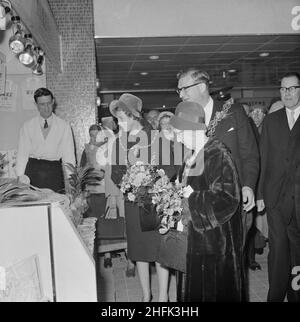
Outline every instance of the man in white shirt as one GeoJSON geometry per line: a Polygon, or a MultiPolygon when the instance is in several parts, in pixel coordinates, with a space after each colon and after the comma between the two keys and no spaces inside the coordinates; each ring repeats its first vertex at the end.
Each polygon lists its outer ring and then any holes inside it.
{"type": "Polygon", "coordinates": [[[41,188],[49,188],[56,192],[64,193],[64,178],[62,164],[67,163],[75,164],[74,142],[70,125],[53,113],[54,103],[54,98],[52,92],[46,88],[38,88],[34,94],[34,98],[39,114],[39,115],[25,122],[20,131],[16,168],[17,176],[21,181],[25,178],[24,174],[29,177],[31,185],[41,188]]]}
{"type": "Polygon", "coordinates": [[[294,71],[283,76],[280,89],[281,99],[285,107],[277,111],[267,115],[264,120],[262,132],[260,140],[261,156],[261,174],[258,187],[258,193],[257,208],[260,212],[266,207],[267,218],[268,222],[269,242],[268,269],[269,284],[268,301],[274,302],[284,301],[286,295],[289,302],[300,302],[300,291],[297,285],[297,270],[300,266],[300,222],[299,213],[296,212],[296,175],[300,165],[300,75],[294,71]]]}

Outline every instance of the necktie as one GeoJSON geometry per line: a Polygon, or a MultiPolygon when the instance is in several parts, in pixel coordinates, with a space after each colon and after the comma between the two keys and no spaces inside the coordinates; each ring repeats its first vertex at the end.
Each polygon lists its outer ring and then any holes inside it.
{"type": "Polygon", "coordinates": [[[48,124],[46,119],[45,121],[44,125],[44,129],[48,128],[48,124]]]}
{"type": "Polygon", "coordinates": [[[294,118],[295,111],[291,111],[290,114],[290,129],[292,129],[295,123],[295,116],[294,118]]]}

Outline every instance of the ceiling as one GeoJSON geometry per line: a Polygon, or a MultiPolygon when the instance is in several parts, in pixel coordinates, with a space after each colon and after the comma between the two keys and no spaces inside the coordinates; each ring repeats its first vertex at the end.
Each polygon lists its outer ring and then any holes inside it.
{"type": "Polygon", "coordinates": [[[218,88],[231,85],[235,88],[249,88],[274,87],[279,85],[278,80],[286,71],[300,71],[300,34],[296,35],[264,35],[242,36],[215,36],[169,37],[125,38],[95,38],[97,65],[97,76],[100,82],[100,92],[105,93],[115,93],[127,91],[163,91],[174,90],[177,84],[176,75],[178,71],[187,67],[195,66],[207,71],[213,80],[212,88],[218,88]],[[160,56],[158,60],[149,60],[150,55],[160,56]],[[270,54],[266,57],[260,57],[259,54],[266,52],[270,54]],[[236,72],[227,72],[231,69],[236,69],[236,72]],[[141,75],[142,72],[147,72],[147,75],[141,75]]]}

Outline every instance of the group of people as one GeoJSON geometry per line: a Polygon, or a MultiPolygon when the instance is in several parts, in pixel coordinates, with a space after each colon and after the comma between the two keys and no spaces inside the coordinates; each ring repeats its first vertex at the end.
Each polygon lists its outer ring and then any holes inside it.
{"type": "MultiPolygon", "coordinates": [[[[242,106],[230,100],[223,103],[210,97],[210,76],[204,71],[191,68],[179,73],[177,92],[182,102],[177,105],[174,114],[167,112],[158,117],[157,111],[152,111],[144,118],[141,99],[129,93],[122,94],[120,98],[110,103],[110,112],[117,121],[119,130],[116,134],[111,130],[109,137],[95,138],[95,144],[100,150],[102,145],[109,144],[116,153],[115,162],[102,162],[103,154],[93,149],[85,151],[91,154],[97,165],[104,163],[106,180],[100,207],[111,204],[107,195],[123,200],[126,229],[128,260],[135,261],[142,291],[141,301],[152,300],[149,264],[155,262],[159,284],[159,302],[168,301],[169,268],[161,258],[161,250],[165,240],[157,230],[143,231],[140,224],[140,216],[144,209],[135,203],[124,201],[118,187],[127,168],[126,164],[132,154],[138,159],[145,155],[144,163],[152,163],[154,155],[151,151],[155,137],[152,130],[157,128],[161,134],[159,139],[171,141],[169,164],[164,164],[161,156],[167,152],[159,144],[157,164],[164,168],[171,181],[175,178],[189,188],[185,194],[184,204],[189,215],[184,227],[187,234],[186,262],[184,271],[177,274],[177,297],[179,301],[247,301],[248,292],[246,262],[249,239],[248,232],[254,219],[254,213],[266,210],[269,232],[269,244],[268,267],[269,284],[268,301],[283,301],[287,295],[288,301],[300,301],[300,291],[293,287],[295,268],[300,266],[300,235],[299,192],[300,136],[300,75],[294,71],[285,75],[281,78],[280,95],[283,107],[265,116],[262,122],[253,125],[242,106]],[[177,145],[183,145],[189,153],[175,154],[177,145]],[[111,193],[105,195],[107,182],[109,182],[111,193]],[[181,166],[173,161],[177,158],[182,160],[181,166]],[[142,131],[145,139],[140,140],[142,131]]],[[[27,122],[21,130],[17,164],[18,175],[21,180],[25,173],[33,185],[50,188],[61,192],[61,186],[56,180],[62,181],[61,164],[65,162],[75,163],[74,153],[70,127],[53,113],[54,98],[51,92],[45,89],[38,89],[34,95],[40,115],[31,121],[27,122]]],[[[112,155],[105,153],[108,160],[112,155]]]]}

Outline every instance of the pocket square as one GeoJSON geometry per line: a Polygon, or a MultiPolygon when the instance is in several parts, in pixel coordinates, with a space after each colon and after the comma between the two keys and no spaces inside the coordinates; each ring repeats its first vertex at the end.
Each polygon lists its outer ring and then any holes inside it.
{"type": "Polygon", "coordinates": [[[234,130],[233,126],[232,128],[230,128],[227,132],[233,131],[234,130]]]}

